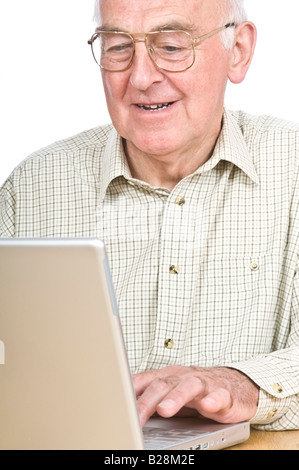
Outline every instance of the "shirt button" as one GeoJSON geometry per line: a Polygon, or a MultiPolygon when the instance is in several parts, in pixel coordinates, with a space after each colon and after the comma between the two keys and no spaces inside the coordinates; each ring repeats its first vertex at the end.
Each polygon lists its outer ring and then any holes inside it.
{"type": "Polygon", "coordinates": [[[172,349],[174,346],[174,341],[171,339],[166,339],[164,343],[165,348],[170,349],[172,349]]]}
{"type": "Polygon", "coordinates": [[[276,415],[278,411],[277,409],[273,409],[273,410],[269,412],[267,416],[268,418],[269,419],[274,418],[276,415]]]}
{"type": "Polygon", "coordinates": [[[250,268],[252,271],[256,271],[259,270],[259,264],[255,261],[253,261],[252,263],[251,261],[250,268]]]}
{"type": "Polygon", "coordinates": [[[275,392],[280,393],[284,392],[283,391],[283,389],[281,385],[277,383],[275,384],[273,384],[273,388],[275,392]]]}
{"type": "Polygon", "coordinates": [[[186,202],[184,197],[177,197],[175,201],[176,204],[180,206],[183,206],[185,203],[186,202]]]}
{"type": "Polygon", "coordinates": [[[179,274],[180,270],[179,266],[171,265],[169,269],[170,273],[173,274],[179,274]]]}

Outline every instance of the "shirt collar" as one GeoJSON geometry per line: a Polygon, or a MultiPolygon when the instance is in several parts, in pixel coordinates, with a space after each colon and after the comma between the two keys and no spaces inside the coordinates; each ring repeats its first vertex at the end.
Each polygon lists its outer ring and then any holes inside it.
{"type": "Polygon", "coordinates": [[[203,166],[199,168],[198,173],[202,173],[210,170],[216,166],[221,160],[224,160],[232,163],[242,170],[254,183],[259,183],[259,179],[254,165],[252,156],[250,153],[241,128],[237,120],[232,113],[224,109],[222,125],[222,129],[218,139],[212,156],[203,166]]]}
{"type": "Polygon", "coordinates": [[[131,175],[125,155],[121,136],[117,132],[113,127],[108,138],[104,153],[103,162],[102,172],[100,186],[100,201],[103,202],[107,189],[109,185],[114,179],[122,176],[127,179],[131,179],[131,175]]]}
{"type": "MultiPolygon", "coordinates": [[[[232,163],[238,167],[255,183],[259,183],[259,178],[255,169],[252,157],[250,153],[241,129],[235,117],[230,112],[225,109],[223,116],[222,129],[216,144],[212,157],[194,173],[200,174],[208,171],[215,167],[222,159],[232,163]]],[[[122,176],[129,180],[132,178],[125,155],[121,136],[120,136],[113,127],[108,138],[104,153],[100,190],[100,201],[102,202],[105,196],[108,186],[114,179],[122,176]]]]}

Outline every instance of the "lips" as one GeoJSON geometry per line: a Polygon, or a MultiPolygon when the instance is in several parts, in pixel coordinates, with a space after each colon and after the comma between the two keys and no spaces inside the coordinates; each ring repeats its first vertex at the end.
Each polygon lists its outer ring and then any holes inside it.
{"type": "Polygon", "coordinates": [[[165,102],[167,103],[155,104],[148,104],[150,105],[144,104],[138,104],[137,106],[141,109],[145,111],[154,112],[160,111],[165,109],[172,105],[175,102],[165,102]]]}

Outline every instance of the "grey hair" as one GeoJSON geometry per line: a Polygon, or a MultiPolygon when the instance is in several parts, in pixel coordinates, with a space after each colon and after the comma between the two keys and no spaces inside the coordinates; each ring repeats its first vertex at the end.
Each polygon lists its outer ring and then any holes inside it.
{"type": "MultiPolygon", "coordinates": [[[[224,22],[221,26],[225,24],[234,23],[238,25],[247,20],[247,15],[244,4],[244,0],[227,0],[227,2],[220,0],[221,4],[220,5],[221,19],[222,17],[224,22]]],[[[223,46],[226,50],[231,50],[233,46],[234,42],[234,28],[229,28],[221,33],[221,37],[223,46]]]]}
{"type": "Polygon", "coordinates": [[[95,1],[94,13],[93,20],[96,24],[98,27],[100,24],[100,0],[95,0],[95,1]]]}
{"type": "MultiPolygon", "coordinates": [[[[244,5],[244,0],[219,0],[219,5],[220,15],[224,22],[224,23],[219,25],[219,27],[229,23],[234,23],[238,25],[247,20],[247,16],[244,5]]],[[[234,28],[229,28],[222,32],[221,36],[223,47],[228,50],[232,49],[234,40],[234,28]]],[[[95,0],[94,16],[94,20],[98,27],[100,23],[100,0],[95,0]]]]}

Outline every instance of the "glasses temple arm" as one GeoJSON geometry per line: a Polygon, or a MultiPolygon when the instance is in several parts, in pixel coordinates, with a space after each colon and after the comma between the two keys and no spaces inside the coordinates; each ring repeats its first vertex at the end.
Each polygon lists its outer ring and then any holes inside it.
{"type": "Polygon", "coordinates": [[[194,43],[199,43],[212,36],[217,34],[222,31],[230,27],[233,27],[238,26],[234,23],[229,23],[224,26],[217,29],[211,32],[206,34],[207,35],[202,36],[199,38],[193,39],[194,43]]]}

